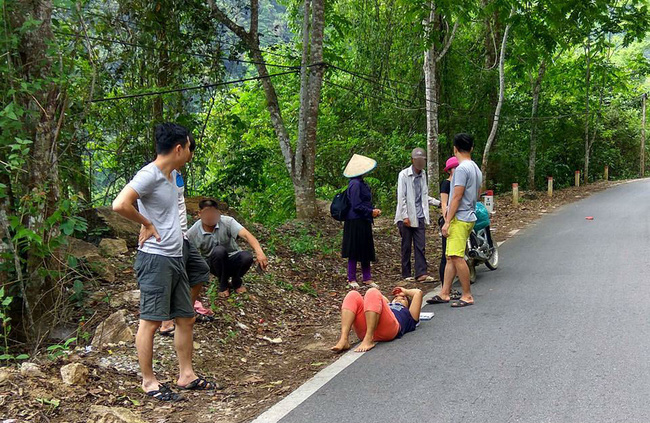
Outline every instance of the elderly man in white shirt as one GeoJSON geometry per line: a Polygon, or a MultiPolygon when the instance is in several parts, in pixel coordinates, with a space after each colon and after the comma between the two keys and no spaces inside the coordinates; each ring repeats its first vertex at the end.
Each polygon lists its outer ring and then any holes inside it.
{"type": "Polygon", "coordinates": [[[425,169],[426,165],[426,152],[421,148],[416,148],[411,152],[412,165],[402,170],[399,174],[397,192],[397,205],[395,217],[395,222],[398,226],[401,238],[401,268],[402,276],[406,281],[433,282],[434,278],[428,275],[425,253],[425,228],[430,222],[429,205],[440,206],[440,201],[428,195],[428,182],[425,169]],[[415,250],[415,278],[412,274],[411,259],[412,246],[415,250]]]}

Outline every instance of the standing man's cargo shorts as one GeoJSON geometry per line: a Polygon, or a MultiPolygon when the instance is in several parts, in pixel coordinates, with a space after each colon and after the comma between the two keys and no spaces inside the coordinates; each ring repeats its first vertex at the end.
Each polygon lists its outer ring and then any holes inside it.
{"type": "Polygon", "coordinates": [[[185,268],[188,277],[190,288],[200,284],[208,285],[210,280],[210,269],[206,261],[194,245],[189,240],[185,239],[183,241],[183,257],[185,268]]]}
{"type": "Polygon", "coordinates": [[[139,288],[141,293],[140,300],[140,320],[160,321],[171,320],[177,317],[190,318],[194,317],[194,311],[190,295],[190,288],[183,257],[170,257],[138,251],[134,266],[139,288]]]}
{"type": "Polygon", "coordinates": [[[467,222],[461,221],[454,217],[450,223],[448,231],[448,235],[446,243],[446,257],[464,257],[467,243],[467,241],[474,226],[475,222],[467,222]]]}

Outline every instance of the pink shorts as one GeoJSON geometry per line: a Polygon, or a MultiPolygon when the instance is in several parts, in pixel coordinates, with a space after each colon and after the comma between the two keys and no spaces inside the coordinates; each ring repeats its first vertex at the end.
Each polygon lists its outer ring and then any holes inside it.
{"type": "Polygon", "coordinates": [[[366,293],[364,298],[358,291],[350,291],[346,296],[343,302],[342,309],[346,309],[354,312],[356,316],[353,327],[359,339],[364,339],[366,332],[366,324],[365,311],[371,311],[379,314],[379,321],[373,337],[373,341],[390,341],[396,338],[399,332],[399,324],[388,303],[379,290],[375,288],[371,288],[366,293]]]}

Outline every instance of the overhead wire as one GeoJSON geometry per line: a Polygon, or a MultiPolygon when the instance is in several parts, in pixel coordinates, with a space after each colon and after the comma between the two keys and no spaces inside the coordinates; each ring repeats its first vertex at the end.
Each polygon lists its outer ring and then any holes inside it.
{"type": "Polygon", "coordinates": [[[130,47],[147,49],[157,51],[164,51],[200,57],[220,60],[234,62],[252,64],[264,64],[265,66],[292,69],[299,68],[299,66],[277,64],[265,62],[261,62],[239,59],[233,59],[209,54],[190,52],[182,50],[151,46],[120,40],[100,37],[88,36],[84,34],[54,30],[53,33],[64,36],[75,38],[89,39],[95,41],[117,44],[130,47]]]}
{"type": "Polygon", "coordinates": [[[213,88],[220,86],[230,85],[238,83],[258,80],[267,79],[273,77],[291,74],[297,74],[300,70],[292,70],[263,76],[259,76],[226,81],[195,86],[166,89],[157,91],[153,91],[112,97],[107,97],[91,100],[90,103],[95,103],[128,99],[151,96],[201,89],[213,88]]]}

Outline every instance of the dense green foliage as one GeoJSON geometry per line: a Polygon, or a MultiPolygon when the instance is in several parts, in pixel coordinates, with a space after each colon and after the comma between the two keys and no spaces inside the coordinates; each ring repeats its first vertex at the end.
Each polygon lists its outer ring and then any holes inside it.
{"type": "MultiPolygon", "coordinates": [[[[488,187],[501,192],[513,182],[526,183],[531,122],[532,83],[542,59],[547,59],[547,72],[542,82],[539,106],[536,181],[540,189],[547,176],[554,176],[558,184],[567,186],[584,162],[585,90],[585,39],[589,36],[596,47],[592,50],[590,127],[596,131],[591,157],[591,179],[597,179],[607,164],[612,177],[621,178],[638,175],[641,95],[645,91],[647,39],[633,42],[626,35],[639,30],[626,27],[624,20],[613,25],[614,6],[604,2],[591,11],[580,10],[582,2],[518,4],[506,57],[506,93],[498,135],[491,154],[488,187]],[[582,14],[582,27],[567,18],[572,13],[582,14]]],[[[62,175],[71,188],[88,196],[92,204],[106,204],[126,180],[153,155],[151,128],[156,121],[175,120],[191,127],[200,143],[196,156],[187,172],[191,194],[216,196],[229,202],[253,220],[278,223],[293,216],[293,191],[269,118],[259,80],[243,83],[97,103],[69,112],[61,139],[71,144],[62,175]]],[[[328,1],[325,62],[332,65],[326,71],[319,118],[316,181],[318,196],[326,200],[346,182],[340,173],[351,153],[364,153],[379,160],[378,168],[368,179],[380,207],[392,209],[396,173],[408,163],[408,151],[425,143],[423,52],[427,44],[421,23],[429,2],[390,1],[371,2],[328,1]]],[[[74,60],[69,89],[72,97],[85,98],[94,79],[93,99],[255,77],[256,72],[231,33],[210,18],[208,6],[200,2],[157,2],[121,1],[84,3],[78,12],[74,4],[61,3],[55,7],[53,22],[60,48],[74,60]]],[[[498,81],[493,52],[489,53],[486,43],[497,43],[512,2],[494,2],[484,9],[469,1],[460,11],[442,3],[448,22],[460,21],[456,37],[440,66],[440,163],[450,155],[452,134],[463,131],[476,135],[475,158],[478,162],[492,122],[498,81]]],[[[285,1],[279,3],[262,2],[260,25],[267,64],[290,66],[299,65],[301,2],[285,1]]],[[[290,132],[297,130],[299,76],[291,73],[273,78],[290,132]]],[[[644,2],[627,2],[627,8],[639,17],[646,13],[644,2]]],[[[246,11],[245,5],[230,1],[231,11],[246,11]]],[[[269,66],[271,74],[291,69],[269,66]]]]}

